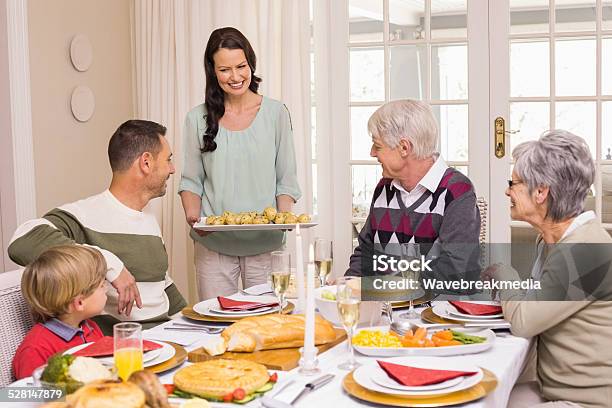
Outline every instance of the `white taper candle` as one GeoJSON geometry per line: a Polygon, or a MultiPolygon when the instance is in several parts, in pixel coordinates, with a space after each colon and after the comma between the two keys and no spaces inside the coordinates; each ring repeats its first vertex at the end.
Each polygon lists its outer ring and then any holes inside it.
{"type": "Polygon", "coordinates": [[[313,264],[309,263],[307,267],[306,282],[306,299],[305,322],[305,330],[304,349],[305,355],[310,355],[309,352],[315,348],[315,344],[314,340],[315,334],[315,307],[314,294],[315,286],[314,288],[315,268],[313,264]]]}
{"type": "Polygon", "coordinates": [[[297,297],[297,303],[296,307],[298,312],[302,313],[304,311],[305,303],[305,289],[303,265],[303,254],[302,239],[300,231],[300,227],[299,222],[296,226],[295,238],[296,254],[296,275],[297,297]]]}

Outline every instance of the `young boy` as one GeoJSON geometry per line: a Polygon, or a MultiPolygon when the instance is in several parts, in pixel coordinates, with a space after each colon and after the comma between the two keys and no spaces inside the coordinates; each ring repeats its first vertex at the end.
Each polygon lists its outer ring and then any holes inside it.
{"type": "Polygon", "coordinates": [[[90,318],[101,313],[107,300],[105,278],[107,270],[106,262],[100,252],[89,247],[73,245],[53,247],[44,252],[24,270],[21,285],[22,293],[31,308],[37,324],[30,330],[17,350],[13,362],[13,370],[17,379],[31,376],[34,369],[46,363],[48,358],[54,354],[84,343],[95,341],[103,337],[101,330],[90,318]]]}

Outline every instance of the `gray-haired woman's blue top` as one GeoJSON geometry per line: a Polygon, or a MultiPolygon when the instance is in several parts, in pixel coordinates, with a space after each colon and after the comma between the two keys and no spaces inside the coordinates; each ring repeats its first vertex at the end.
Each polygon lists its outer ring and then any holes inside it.
{"type": "MultiPolygon", "coordinates": [[[[276,207],[276,196],[288,195],[297,200],[302,196],[297,180],[295,155],[290,116],[285,104],[263,96],[258,113],[249,127],[240,131],[231,131],[220,126],[215,140],[218,148],[212,152],[201,153],[206,126],[204,104],[198,105],[187,114],[183,136],[183,166],[179,191],[189,191],[202,197],[201,216],[220,215],[225,211],[237,212],[261,211],[267,207],[276,207]]],[[[201,238],[192,230],[191,237],[213,251],[232,256],[250,256],[278,249],[284,242],[284,233],[280,231],[248,231],[216,232],[201,238]]]]}

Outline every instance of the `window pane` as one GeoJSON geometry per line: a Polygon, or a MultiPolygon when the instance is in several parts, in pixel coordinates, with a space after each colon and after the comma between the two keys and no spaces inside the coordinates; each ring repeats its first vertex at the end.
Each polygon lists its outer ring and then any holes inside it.
{"type": "Polygon", "coordinates": [[[602,67],[601,71],[602,77],[602,95],[612,95],[612,38],[602,38],[602,67]]]}
{"type": "Polygon", "coordinates": [[[511,25],[510,30],[511,34],[536,33],[545,33],[549,32],[549,0],[510,0],[510,7],[511,25]]]}
{"type": "Polygon", "coordinates": [[[353,218],[367,217],[369,210],[374,190],[382,176],[382,167],[377,164],[375,165],[352,165],[352,214],[353,218]]]}
{"type": "Polygon", "coordinates": [[[602,191],[602,219],[604,223],[612,223],[612,165],[601,165],[602,191]]]}
{"type": "Polygon", "coordinates": [[[383,20],[383,5],[382,0],[370,0],[366,1],[360,0],[349,0],[349,41],[353,43],[364,42],[381,42],[383,39],[383,31],[384,27],[383,20]]]}
{"type": "Polygon", "coordinates": [[[384,86],[384,53],[382,48],[360,48],[358,49],[351,49],[350,54],[350,69],[351,101],[382,101],[385,99],[384,86]]]}
{"type": "Polygon", "coordinates": [[[469,177],[468,172],[468,166],[458,165],[454,165],[450,167],[452,167],[458,170],[462,173],[467,177],[469,177]]]}
{"type": "Polygon", "coordinates": [[[596,102],[556,102],[556,115],[555,128],[567,130],[585,139],[589,146],[592,155],[596,158],[595,149],[595,137],[596,133],[595,129],[596,121],[596,102]]]}
{"type": "Polygon", "coordinates": [[[612,0],[603,0],[602,3],[602,29],[605,30],[612,30],[612,0]]]}
{"type": "Polygon", "coordinates": [[[393,46],[389,48],[390,52],[389,58],[390,92],[391,100],[408,98],[420,100],[425,99],[427,59],[426,46],[416,45],[408,45],[406,46],[393,46]]]}
{"type": "Polygon", "coordinates": [[[467,161],[468,157],[468,107],[466,103],[465,105],[436,105],[431,107],[439,125],[440,131],[440,152],[443,158],[448,161],[467,161]]]}
{"type": "Polygon", "coordinates": [[[537,41],[524,42],[520,41],[512,42],[510,46],[510,60],[511,70],[510,74],[511,86],[511,96],[516,97],[539,96],[550,96],[549,44],[548,40],[535,40],[537,41]]]}
{"type": "Polygon", "coordinates": [[[601,145],[602,151],[602,159],[608,160],[612,160],[612,102],[602,102],[602,141],[601,145]]]}
{"type": "Polygon", "coordinates": [[[440,100],[468,99],[468,64],[467,60],[468,54],[467,49],[467,45],[463,44],[454,45],[432,46],[432,69],[431,90],[432,94],[431,99],[440,100]]]}
{"type": "Polygon", "coordinates": [[[389,16],[390,20],[389,29],[389,40],[392,41],[406,40],[425,39],[424,21],[425,11],[425,4],[424,0],[412,0],[410,1],[389,1],[389,16]]]}
{"type": "Polygon", "coordinates": [[[431,5],[431,38],[467,38],[467,0],[432,0],[431,5]]]}
{"type": "Polygon", "coordinates": [[[561,96],[586,96],[595,95],[596,91],[596,41],[592,38],[582,39],[556,40],[556,46],[555,79],[556,95],[561,96]]]}
{"type": "Polygon", "coordinates": [[[594,31],[596,28],[596,0],[555,0],[555,31],[594,31]]]}
{"type": "Polygon", "coordinates": [[[538,139],[542,132],[550,128],[549,112],[550,106],[548,102],[523,102],[519,103],[510,103],[510,129],[514,131],[518,130],[518,133],[506,135],[510,140],[510,153],[519,144],[526,141],[538,139]]]}
{"type": "Polygon", "coordinates": [[[377,108],[378,107],[351,107],[350,111],[351,117],[351,159],[356,160],[364,160],[371,159],[370,155],[370,151],[372,143],[367,127],[367,123],[370,117],[377,108]]]}

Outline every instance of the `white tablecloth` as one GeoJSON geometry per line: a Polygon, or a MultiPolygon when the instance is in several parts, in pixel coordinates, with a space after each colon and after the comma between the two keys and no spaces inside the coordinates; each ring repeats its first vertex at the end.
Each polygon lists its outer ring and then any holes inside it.
{"type": "MultiPolygon", "coordinates": [[[[483,399],[461,406],[473,408],[498,408],[506,406],[511,391],[522,370],[530,344],[528,340],[512,336],[506,333],[502,333],[496,340],[494,346],[486,352],[472,355],[449,357],[455,359],[467,361],[489,370],[497,376],[498,386],[492,393],[483,399]]],[[[349,407],[372,406],[351,397],[343,391],[341,383],[346,372],[336,367],[348,357],[346,341],[319,356],[319,364],[322,374],[332,373],[336,375],[333,381],[313,393],[302,398],[296,405],[300,407],[315,407],[322,404],[327,407],[349,407]]],[[[315,377],[303,377],[295,369],[288,372],[279,372],[279,381],[283,381],[293,378],[295,382],[280,393],[277,398],[288,402],[303,389],[304,385],[315,377]]],[[[163,331],[163,327],[173,324],[168,322],[151,330],[158,335],[153,334],[149,331],[145,331],[143,337],[152,339],[159,338],[159,332],[166,336],[185,336],[185,332],[163,331]]],[[[184,347],[189,351],[194,350],[202,345],[212,335],[190,333],[189,337],[202,339],[184,347]]],[[[179,368],[160,374],[161,383],[172,383],[173,375],[179,368]]],[[[38,404],[7,404],[7,406],[34,407],[38,404]]],[[[259,407],[260,403],[256,400],[241,407],[259,407]]],[[[369,358],[356,353],[357,361],[365,361],[369,358]]],[[[215,406],[228,408],[229,404],[212,404],[215,406]]],[[[189,321],[182,317],[175,320],[189,321]]],[[[165,340],[173,340],[168,337],[165,340]]]]}

